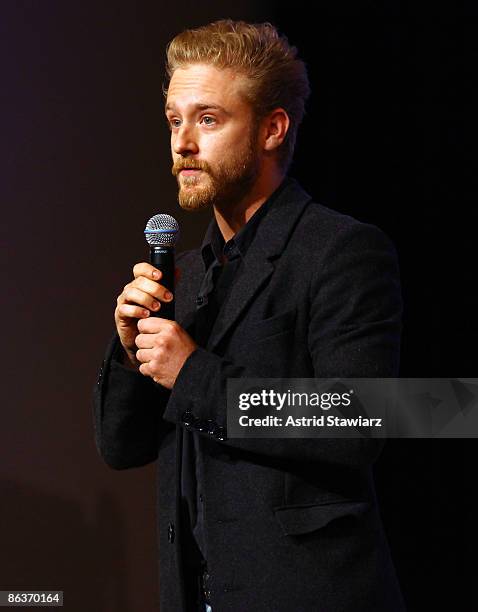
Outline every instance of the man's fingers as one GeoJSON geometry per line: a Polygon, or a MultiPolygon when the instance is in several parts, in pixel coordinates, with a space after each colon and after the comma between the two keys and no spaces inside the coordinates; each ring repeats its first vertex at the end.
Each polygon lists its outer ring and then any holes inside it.
{"type": "Polygon", "coordinates": [[[139,372],[144,375],[147,376],[150,374],[149,367],[150,366],[146,363],[142,363],[139,367],[139,372]]]}
{"type": "Polygon", "coordinates": [[[154,311],[158,311],[161,305],[159,301],[149,294],[136,287],[130,285],[125,288],[122,295],[125,302],[135,304],[146,307],[150,310],[154,311]]]}
{"type": "Polygon", "coordinates": [[[136,336],[135,341],[136,346],[140,349],[150,349],[154,347],[154,343],[156,334],[141,334],[141,333],[136,336]]]}
{"type": "Polygon", "coordinates": [[[133,274],[135,278],[142,276],[156,281],[160,279],[162,275],[161,271],[156,268],[149,263],[145,262],[140,262],[133,267],[133,274]]]}
{"type": "Polygon", "coordinates": [[[141,319],[149,317],[150,313],[148,309],[143,308],[143,307],[132,304],[122,304],[118,306],[118,311],[119,315],[123,318],[134,318],[141,319]]]}
{"type": "Polygon", "coordinates": [[[159,317],[152,317],[154,318],[144,319],[138,321],[137,326],[139,332],[147,334],[155,334],[159,333],[166,334],[171,331],[171,328],[175,328],[178,324],[174,321],[172,321],[159,317]]]}
{"type": "Polygon", "coordinates": [[[139,349],[136,353],[136,357],[138,361],[144,364],[149,363],[153,357],[152,353],[152,349],[148,348],[146,349],[139,349]]]}
{"type": "Polygon", "coordinates": [[[156,282],[152,281],[145,277],[138,277],[130,284],[136,287],[153,296],[159,300],[166,301],[172,301],[173,297],[166,287],[156,282]]]}

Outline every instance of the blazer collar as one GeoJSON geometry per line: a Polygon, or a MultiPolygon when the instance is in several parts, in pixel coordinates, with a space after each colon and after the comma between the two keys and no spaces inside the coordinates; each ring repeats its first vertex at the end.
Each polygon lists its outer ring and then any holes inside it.
{"type": "Polygon", "coordinates": [[[246,253],[238,278],[234,280],[233,285],[217,317],[209,338],[207,349],[212,350],[218,345],[252,301],[254,297],[274,270],[272,260],[282,254],[293,230],[305,207],[312,199],[300,186],[294,179],[287,178],[286,183],[274,204],[261,221],[254,238],[246,253]]]}

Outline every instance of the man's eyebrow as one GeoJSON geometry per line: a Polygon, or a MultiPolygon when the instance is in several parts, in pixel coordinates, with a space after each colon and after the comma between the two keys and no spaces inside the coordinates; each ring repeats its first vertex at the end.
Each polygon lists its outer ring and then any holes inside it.
{"type": "MultiPolygon", "coordinates": [[[[211,103],[198,103],[194,105],[194,109],[201,110],[219,110],[225,114],[230,115],[230,113],[223,107],[217,104],[211,103]]],[[[174,104],[167,103],[165,106],[165,112],[172,111],[176,110],[174,104]]]]}

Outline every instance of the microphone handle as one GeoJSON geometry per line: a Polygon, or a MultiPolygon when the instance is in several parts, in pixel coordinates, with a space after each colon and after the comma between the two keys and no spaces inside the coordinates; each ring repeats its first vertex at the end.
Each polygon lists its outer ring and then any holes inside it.
{"type": "MultiPolygon", "coordinates": [[[[162,246],[150,246],[150,262],[155,268],[159,269],[162,273],[159,283],[164,286],[174,294],[175,287],[174,282],[175,259],[174,254],[174,248],[169,248],[162,246]]],[[[175,299],[170,302],[161,302],[161,307],[159,311],[151,312],[151,316],[159,317],[171,320],[175,320],[175,299]]]]}

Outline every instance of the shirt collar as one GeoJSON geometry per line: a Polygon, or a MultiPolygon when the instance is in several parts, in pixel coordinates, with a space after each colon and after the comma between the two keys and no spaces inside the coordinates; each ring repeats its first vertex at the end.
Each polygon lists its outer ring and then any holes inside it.
{"type": "Polygon", "coordinates": [[[253,240],[261,221],[273,207],[279,198],[280,194],[291,179],[286,177],[279,186],[263,204],[257,210],[243,227],[226,243],[220,231],[215,218],[213,218],[206,232],[201,247],[201,253],[206,269],[208,269],[214,261],[221,262],[221,254],[228,259],[232,259],[238,256],[243,258],[253,240]]]}

